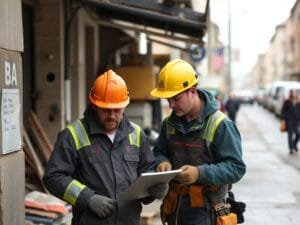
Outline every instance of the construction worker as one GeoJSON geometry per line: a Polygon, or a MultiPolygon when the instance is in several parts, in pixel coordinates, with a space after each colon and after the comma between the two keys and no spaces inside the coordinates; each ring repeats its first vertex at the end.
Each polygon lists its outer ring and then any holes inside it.
{"type": "Polygon", "coordinates": [[[71,204],[73,211],[72,225],[95,225],[104,224],[115,225],[119,224],[128,225],[140,225],[140,215],[142,208],[142,203],[146,204],[151,202],[156,198],[162,198],[167,191],[167,184],[159,184],[149,187],[150,198],[127,201],[117,201],[118,197],[141,173],[155,169],[155,158],[150,148],[145,134],[139,126],[129,121],[123,113],[129,102],[127,87],[123,79],[113,71],[109,70],[96,79],[89,93],[89,99],[91,104],[87,107],[83,118],[72,123],[59,133],[54,149],[46,167],[43,182],[49,192],[71,204]]]}
{"type": "Polygon", "coordinates": [[[166,171],[174,169],[182,169],[182,172],[174,179],[169,183],[169,191],[162,204],[161,211],[162,222],[171,225],[179,224],[184,225],[196,224],[199,225],[215,225],[215,219],[221,223],[218,218],[224,219],[222,215],[230,220],[223,224],[236,224],[236,216],[229,212],[229,206],[225,204],[224,199],[227,194],[227,186],[240,180],[244,174],[246,168],[242,158],[241,138],[238,130],[234,123],[225,116],[218,108],[218,102],[210,92],[196,88],[198,81],[196,72],[188,62],[180,59],[176,59],[167,63],[160,72],[158,78],[157,87],[150,92],[153,97],[166,98],[172,111],[163,121],[160,130],[159,136],[155,143],[153,151],[158,163],[156,171],[166,171]]]}

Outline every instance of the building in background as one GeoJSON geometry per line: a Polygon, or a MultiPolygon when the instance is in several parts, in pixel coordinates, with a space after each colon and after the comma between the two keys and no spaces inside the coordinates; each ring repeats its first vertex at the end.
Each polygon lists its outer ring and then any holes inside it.
{"type": "Polygon", "coordinates": [[[291,10],[288,19],[284,23],[280,24],[276,27],[275,31],[269,43],[267,50],[263,56],[262,55],[258,56],[256,63],[252,69],[249,73],[249,78],[247,84],[251,83],[253,87],[258,88],[266,88],[272,84],[273,82],[282,80],[289,81],[300,81],[300,19],[300,1],[297,0],[291,10]]]}

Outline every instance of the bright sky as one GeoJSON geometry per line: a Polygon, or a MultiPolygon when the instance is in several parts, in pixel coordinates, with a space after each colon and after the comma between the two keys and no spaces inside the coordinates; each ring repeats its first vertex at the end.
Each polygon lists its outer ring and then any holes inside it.
{"type": "Polygon", "coordinates": [[[276,25],[280,24],[286,21],[295,2],[295,0],[210,0],[211,15],[212,21],[218,25],[220,29],[220,39],[227,47],[228,43],[228,6],[229,2],[231,6],[231,42],[232,48],[240,48],[240,63],[232,63],[232,78],[241,78],[249,72],[257,59],[257,55],[265,52],[272,37],[275,31],[276,25]]]}

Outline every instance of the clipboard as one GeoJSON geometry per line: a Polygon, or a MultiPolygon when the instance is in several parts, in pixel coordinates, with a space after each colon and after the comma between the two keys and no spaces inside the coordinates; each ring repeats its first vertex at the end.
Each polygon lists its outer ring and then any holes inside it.
{"type": "Polygon", "coordinates": [[[183,170],[179,169],[177,170],[173,170],[161,172],[152,172],[142,173],[128,188],[122,193],[118,196],[117,200],[122,201],[129,200],[138,199],[146,197],[150,197],[149,193],[148,193],[147,189],[151,186],[158,183],[168,183],[183,170]]]}

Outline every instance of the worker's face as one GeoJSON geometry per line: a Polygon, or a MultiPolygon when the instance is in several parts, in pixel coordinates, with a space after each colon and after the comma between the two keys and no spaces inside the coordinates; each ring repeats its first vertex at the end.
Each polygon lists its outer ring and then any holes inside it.
{"type": "Polygon", "coordinates": [[[194,89],[195,88],[191,88],[171,98],[168,98],[169,107],[173,110],[176,115],[180,117],[188,114],[191,110],[193,105],[192,98],[192,89],[194,89]]]}
{"type": "Polygon", "coordinates": [[[107,109],[95,107],[95,111],[96,119],[99,124],[104,130],[105,132],[110,133],[114,132],[117,129],[120,122],[123,116],[124,111],[125,109],[124,108],[116,109],[107,109]]]}

